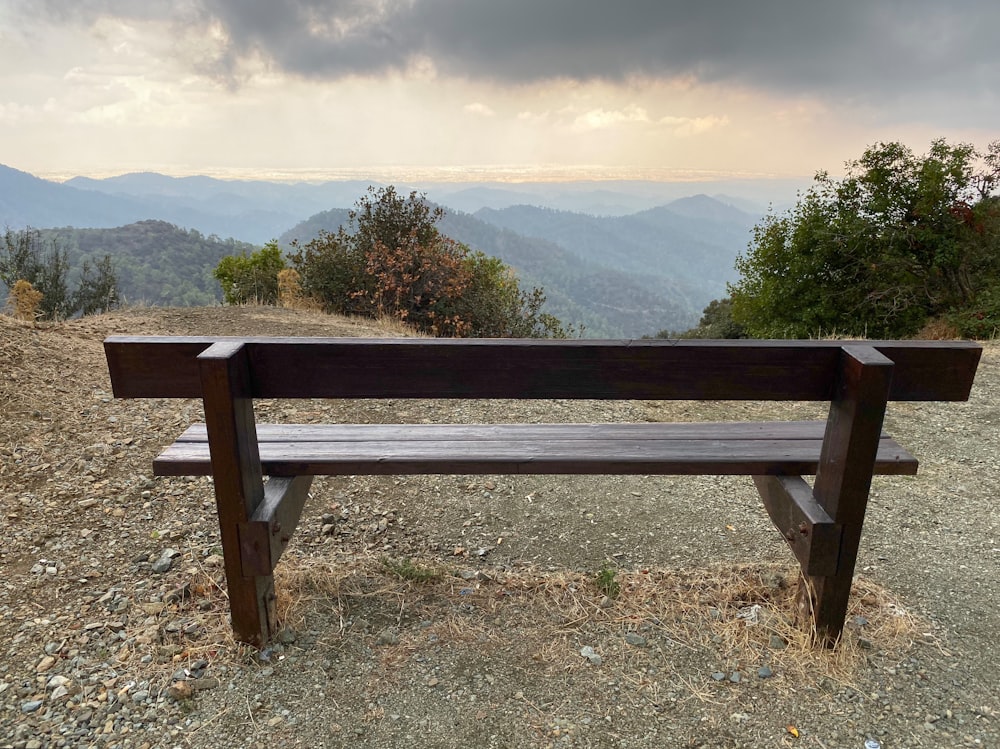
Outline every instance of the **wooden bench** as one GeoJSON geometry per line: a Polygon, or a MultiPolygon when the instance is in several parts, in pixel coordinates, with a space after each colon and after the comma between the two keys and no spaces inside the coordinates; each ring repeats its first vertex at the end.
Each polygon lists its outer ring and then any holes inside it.
{"type": "Polygon", "coordinates": [[[294,531],[314,475],[465,474],[745,474],[753,477],[767,511],[803,568],[803,599],[821,636],[832,643],[841,634],[873,474],[915,474],[918,461],[881,430],[887,401],[960,401],[968,398],[982,349],[973,343],[906,341],[594,341],[154,337],[114,336],[104,342],[115,396],[129,398],[202,398],[206,423],[191,426],[153,462],[155,475],[213,475],[234,633],[240,641],[261,645],[275,632],[273,570],[294,531]],[[830,401],[826,422],[422,425],[256,425],[253,408],[254,398],[598,399],[830,401]],[[811,487],[801,476],[816,475],[811,487]]]}

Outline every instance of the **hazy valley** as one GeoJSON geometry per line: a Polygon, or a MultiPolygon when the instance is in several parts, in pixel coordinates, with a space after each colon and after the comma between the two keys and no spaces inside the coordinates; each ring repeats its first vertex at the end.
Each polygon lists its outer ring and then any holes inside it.
{"type": "MultiPolygon", "coordinates": [[[[735,280],[734,258],[746,248],[751,228],[767,210],[768,201],[782,208],[795,195],[793,182],[734,181],[705,183],[591,182],[566,183],[397,185],[398,190],[418,189],[447,211],[440,228],[447,235],[514,267],[523,285],[544,287],[548,311],[592,337],[633,337],[693,326],[707,302],[726,294],[726,283],[735,280]]],[[[80,177],[58,184],[0,165],[0,222],[13,229],[34,227],[67,251],[73,266],[110,253],[119,272],[122,294],[130,302],[164,305],[210,304],[222,299],[211,272],[222,256],[249,250],[275,238],[288,248],[293,240],[308,242],[321,230],[336,231],[370,183],[361,181],[292,184],[260,181],[226,181],[205,177],[174,178],[152,173],[132,174],[98,180],[80,177]]]]}

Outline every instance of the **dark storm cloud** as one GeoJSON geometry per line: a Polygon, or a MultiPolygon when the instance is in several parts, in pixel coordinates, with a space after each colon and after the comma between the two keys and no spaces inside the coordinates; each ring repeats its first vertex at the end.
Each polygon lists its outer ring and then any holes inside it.
{"type": "Polygon", "coordinates": [[[621,80],[634,75],[657,77],[690,75],[701,81],[722,81],[793,92],[831,93],[862,98],[959,88],[990,98],[1000,70],[995,33],[1000,24],[1000,4],[994,0],[957,0],[951,3],[923,0],[683,0],[299,0],[190,0],[186,3],[136,3],[123,0],[82,0],[74,3],[48,0],[46,7],[85,14],[103,6],[113,13],[147,15],[167,7],[187,9],[188,16],[222,23],[230,43],[222,60],[234,70],[248,56],[262,56],[281,70],[310,78],[336,78],[354,74],[377,74],[404,69],[418,59],[429,59],[444,74],[517,83],[556,78],[621,80]]]}

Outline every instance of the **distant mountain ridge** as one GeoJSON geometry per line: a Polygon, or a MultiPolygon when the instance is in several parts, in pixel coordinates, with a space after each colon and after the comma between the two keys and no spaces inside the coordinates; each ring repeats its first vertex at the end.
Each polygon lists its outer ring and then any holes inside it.
{"type": "MultiPolygon", "coordinates": [[[[726,294],[726,283],[735,279],[734,259],[746,246],[751,228],[763,211],[747,213],[747,199],[700,193],[656,203],[661,196],[678,194],[685,186],[633,183],[434,185],[426,194],[447,209],[441,231],[514,267],[526,286],[543,286],[548,299],[547,310],[567,322],[585,326],[587,336],[628,337],[693,326],[707,302],[726,294]]],[[[321,229],[335,231],[347,218],[348,210],[370,185],[363,181],[316,184],[221,180],[202,176],[176,178],[154,173],[133,173],[105,179],[74,178],[60,185],[0,164],[0,222],[12,228],[67,229],[47,235],[70,243],[71,254],[81,259],[99,251],[94,236],[121,260],[130,298],[168,304],[210,303],[219,297],[211,272],[224,250],[242,251],[275,238],[309,240],[321,229]],[[147,265],[158,246],[174,273],[147,265]],[[131,244],[143,237],[141,261],[131,244]],[[189,283],[172,274],[190,273],[189,283]],[[202,246],[203,257],[191,249],[202,246]]]]}
{"type": "MultiPolygon", "coordinates": [[[[626,217],[598,217],[531,206],[518,206],[502,210],[482,209],[473,215],[447,209],[439,227],[443,233],[484,253],[498,257],[515,269],[525,286],[541,286],[546,292],[548,310],[564,321],[582,325],[590,337],[639,337],[665,329],[682,330],[693,326],[708,302],[725,294],[727,281],[735,280],[734,259],[745,245],[752,217],[705,195],[682,203],[676,213],[669,205],[626,217]],[[698,216],[707,214],[726,219],[719,227],[710,230],[698,216]]],[[[335,209],[319,213],[289,230],[278,239],[285,245],[308,242],[324,231],[333,233],[348,220],[348,210],[335,209]]]]}

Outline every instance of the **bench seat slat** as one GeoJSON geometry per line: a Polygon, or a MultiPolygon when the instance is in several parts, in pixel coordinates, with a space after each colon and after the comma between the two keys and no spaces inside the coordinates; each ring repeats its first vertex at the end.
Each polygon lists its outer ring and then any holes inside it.
{"type": "MultiPolygon", "coordinates": [[[[725,424],[671,424],[407,425],[258,425],[258,439],[264,474],[278,476],[313,475],[506,474],[793,475],[815,474],[826,422],[741,422],[725,424]]],[[[212,475],[205,425],[194,425],[153,462],[156,475],[212,475]]],[[[916,474],[917,460],[891,438],[883,434],[875,469],[880,474],[916,474]]]]}

